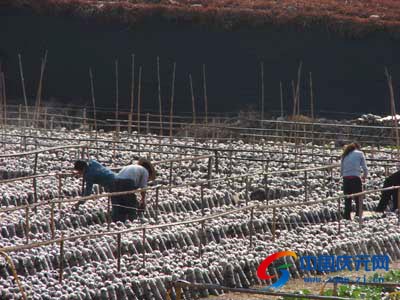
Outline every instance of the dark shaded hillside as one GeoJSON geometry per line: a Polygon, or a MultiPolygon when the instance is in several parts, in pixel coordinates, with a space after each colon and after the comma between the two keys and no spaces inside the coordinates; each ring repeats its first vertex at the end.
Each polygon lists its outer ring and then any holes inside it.
{"type": "Polygon", "coordinates": [[[44,87],[44,98],[49,101],[56,99],[64,103],[77,105],[90,104],[89,67],[94,68],[96,99],[99,106],[113,106],[115,94],[114,59],[118,57],[120,65],[120,103],[126,107],[129,103],[131,52],[136,54],[136,66],[143,65],[143,99],[145,109],[157,110],[156,57],[160,55],[163,102],[169,102],[172,62],[177,61],[176,110],[188,112],[191,108],[188,74],[193,73],[195,93],[202,109],[202,92],[201,69],[204,62],[207,67],[207,86],[210,111],[235,111],[249,106],[258,107],[260,100],[260,80],[259,61],[265,61],[265,82],[266,110],[279,108],[279,80],[283,81],[287,109],[291,104],[290,81],[295,78],[299,61],[304,60],[303,85],[301,101],[308,101],[308,72],[312,71],[318,110],[327,110],[353,112],[358,111],[379,113],[388,111],[388,93],[383,71],[385,65],[390,67],[394,81],[400,77],[400,41],[391,39],[383,33],[371,34],[361,39],[345,39],[322,28],[297,29],[292,26],[282,27],[271,26],[265,29],[246,29],[230,32],[181,23],[175,24],[155,17],[131,28],[124,25],[101,24],[95,21],[85,21],[70,17],[35,16],[27,12],[3,9],[0,13],[0,53],[6,75],[7,93],[9,98],[20,98],[22,94],[19,78],[17,53],[22,53],[27,91],[31,98],[35,96],[40,70],[40,61],[46,48],[49,52],[44,87]]]}

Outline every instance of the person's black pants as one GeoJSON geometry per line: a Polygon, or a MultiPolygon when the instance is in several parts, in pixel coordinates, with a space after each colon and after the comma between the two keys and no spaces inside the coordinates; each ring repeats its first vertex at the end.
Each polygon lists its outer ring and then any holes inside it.
{"type": "MultiPolygon", "coordinates": [[[[395,211],[398,207],[398,190],[390,190],[388,191],[383,191],[381,194],[381,199],[376,209],[377,212],[384,212],[387,206],[392,199],[393,203],[391,211],[395,211]]],[[[383,188],[385,188],[393,186],[400,186],[400,171],[399,171],[392,174],[385,179],[384,183],[383,188]]]]}
{"type": "MultiPolygon", "coordinates": [[[[123,222],[129,219],[131,221],[137,218],[137,209],[139,205],[135,194],[116,196],[111,197],[112,207],[112,221],[114,222],[119,221],[123,222]]],[[[132,180],[128,179],[115,179],[113,185],[112,192],[120,192],[133,190],[137,188],[132,180]]]]}
{"type": "MultiPolygon", "coordinates": [[[[345,195],[347,195],[361,192],[362,190],[362,185],[361,178],[357,177],[347,178],[343,177],[343,191],[345,195]]],[[[352,198],[346,198],[345,200],[344,217],[346,219],[351,220],[351,218],[352,198]]],[[[356,215],[360,217],[360,202],[361,198],[359,197],[353,197],[355,198],[356,206],[356,215]]]]}

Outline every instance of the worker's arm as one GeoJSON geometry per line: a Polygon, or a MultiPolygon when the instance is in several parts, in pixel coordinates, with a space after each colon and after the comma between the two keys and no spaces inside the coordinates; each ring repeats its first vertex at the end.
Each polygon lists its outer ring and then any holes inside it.
{"type": "Polygon", "coordinates": [[[368,174],[368,169],[366,164],[366,160],[364,155],[365,154],[361,153],[361,167],[363,170],[363,179],[365,180],[367,178],[368,174]]]}
{"type": "Polygon", "coordinates": [[[143,191],[139,194],[141,194],[141,204],[140,202],[141,206],[145,207],[146,204],[145,199],[146,195],[146,191],[143,191]]]}
{"type": "Polygon", "coordinates": [[[93,180],[92,180],[89,178],[87,178],[85,182],[85,188],[83,196],[88,196],[92,194],[93,192],[93,180]]]}
{"type": "MultiPolygon", "coordinates": [[[[144,172],[143,172],[141,177],[140,178],[139,187],[142,188],[146,188],[148,180],[148,172],[146,171],[144,172]]],[[[145,199],[146,195],[146,191],[142,191],[140,192],[141,196],[141,200],[140,205],[142,208],[145,208],[146,204],[145,199]]]]}
{"type": "Polygon", "coordinates": [[[340,169],[340,174],[342,178],[343,176],[343,157],[341,160],[340,169]]]}

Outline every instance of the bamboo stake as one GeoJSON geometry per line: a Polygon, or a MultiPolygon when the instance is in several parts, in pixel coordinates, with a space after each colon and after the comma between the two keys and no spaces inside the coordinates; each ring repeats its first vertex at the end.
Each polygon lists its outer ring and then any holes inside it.
{"type": "Polygon", "coordinates": [[[175,85],[175,76],[176,68],[176,64],[174,61],[173,68],[173,72],[171,90],[170,109],[169,132],[170,139],[170,143],[172,143],[172,132],[173,114],[174,99],[175,85]]]}
{"type": "Polygon", "coordinates": [[[45,68],[47,61],[47,55],[48,51],[46,49],[45,54],[43,60],[42,58],[41,66],[39,83],[37,93],[35,108],[34,115],[34,121],[35,123],[39,121],[40,117],[41,98],[42,94],[43,79],[45,68]]]}
{"type": "Polygon", "coordinates": [[[146,265],[146,251],[145,247],[146,237],[146,229],[145,227],[143,228],[142,239],[143,252],[142,255],[143,253],[142,268],[144,269],[146,265]]]}
{"type": "Polygon", "coordinates": [[[64,236],[62,233],[61,237],[60,246],[60,252],[59,261],[60,265],[59,276],[59,283],[61,284],[63,280],[64,262],[64,236]]]}
{"type": "Polygon", "coordinates": [[[94,126],[97,133],[97,126],[96,113],[95,96],[94,89],[93,76],[91,68],[89,68],[89,72],[91,88],[92,102],[93,108],[94,126]]]}
{"type": "MultiPolygon", "coordinates": [[[[1,122],[0,124],[3,124],[3,89],[1,81],[1,77],[0,79],[0,122],[1,122]]],[[[3,71],[1,70],[3,70],[2,66],[2,62],[0,59],[0,75],[1,75],[3,71]]]]}
{"type": "Polygon", "coordinates": [[[260,63],[261,71],[261,119],[262,121],[261,126],[263,129],[264,112],[264,104],[265,100],[264,93],[264,63],[262,62],[260,63]]]}
{"type": "Polygon", "coordinates": [[[312,161],[314,161],[314,121],[315,123],[314,116],[314,100],[313,87],[312,74],[311,72],[309,73],[310,79],[310,106],[312,123],[311,128],[311,137],[312,155],[312,161]]]}
{"type": "Polygon", "coordinates": [[[26,113],[26,119],[29,120],[28,106],[26,93],[25,86],[24,76],[23,72],[22,59],[20,54],[18,54],[19,64],[19,68],[20,72],[21,82],[23,94],[24,101],[26,113]]]}
{"type": "Polygon", "coordinates": [[[118,69],[118,61],[116,58],[115,63],[115,71],[116,89],[116,104],[115,119],[118,120],[119,116],[119,86],[118,69]]]}
{"type": "Polygon", "coordinates": [[[251,208],[250,215],[250,223],[249,225],[250,233],[249,237],[250,241],[249,248],[252,249],[253,245],[254,226],[254,208],[251,208]]]}
{"type": "Polygon", "coordinates": [[[300,88],[301,74],[302,66],[302,62],[301,60],[298,69],[297,79],[296,94],[297,110],[297,114],[300,115],[300,88]]]}
{"type": "Polygon", "coordinates": [[[159,109],[159,113],[160,131],[160,136],[162,136],[163,135],[162,110],[161,90],[160,73],[160,67],[159,58],[157,55],[157,71],[158,89],[158,95],[159,109]]]}
{"type": "Polygon", "coordinates": [[[386,67],[385,69],[385,72],[387,79],[389,89],[390,93],[391,109],[392,113],[392,117],[395,130],[396,140],[397,155],[398,157],[400,153],[399,144],[399,138],[398,127],[398,123],[396,115],[395,101],[394,96],[392,80],[391,76],[388,71],[386,67]]]}
{"type": "MultiPolygon", "coordinates": [[[[93,80],[93,76],[91,68],[89,68],[89,72],[91,87],[92,100],[93,108],[93,115],[94,119],[95,135],[96,151],[97,157],[98,155],[98,136],[97,123],[96,112],[95,97],[94,84],[93,80]]],[[[89,156],[89,152],[88,150],[88,154],[89,156]]]]}
{"type": "Polygon", "coordinates": [[[294,80],[292,80],[291,83],[292,92],[293,100],[293,111],[292,113],[293,119],[294,121],[296,114],[297,116],[297,101],[295,85],[294,80]]]}
{"type": "Polygon", "coordinates": [[[203,64],[203,78],[204,96],[205,114],[205,123],[207,127],[208,125],[208,99],[207,94],[206,77],[206,71],[205,64],[203,64]]]}
{"type": "Polygon", "coordinates": [[[28,205],[25,209],[25,230],[26,240],[26,244],[30,243],[29,242],[30,223],[30,210],[28,205]]]}
{"type": "Polygon", "coordinates": [[[118,233],[117,236],[117,268],[118,272],[120,271],[121,267],[121,233],[118,233]]]}
{"type": "Polygon", "coordinates": [[[311,115],[312,120],[314,120],[314,102],[313,85],[312,76],[312,72],[309,73],[310,79],[310,103],[311,101],[310,105],[311,115]]]}
{"type": "MultiPolygon", "coordinates": [[[[2,125],[4,125],[4,121],[3,108],[3,86],[1,78],[2,78],[2,72],[0,68],[0,121],[2,125]]],[[[1,69],[1,65],[0,63],[0,67],[1,69]]]]}
{"type": "Polygon", "coordinates": [[[282,119],[284,115],[283,110],[283,92],[282,83],[280,80],[280,115],[282,119]]]}
{"type": "Polygon", "coordinates": [[[140,65],[139,69],[139,73],[138,88],[138,118],[137,116],[138,123],[137,125],[138,129],[138,134],[140,134],[140,129],[141,125],[140,122],[141,104],[141,82],[142,72],[142,68],[140,65]]]}
{"type": "Polygon", "coordinates": [[[5,78],[4,73],[1,73],[1,79],[2,91],[3,105],[4,121],[4,125],[8,124],[7,123],[7,102],[6,91],[5,78]]]}
{"type": "Polygon", "coordinates": [[[14,264],[10,256],[4,252],[0,251],[0,255],[4,257],[7,262],[8,263],[15,281],[16,282],[20,292],[23,300],[27,300],[28,299],[24,289],[22,285],[20,280],[19,280],[17,272],[14,264]]]}
{"type": "Polygon", "coordinates": [[[51,220],[50,224],[51,234],[51,238],[54,239],[55,237],[55,224],[54,217],[55,203],[52,203],[51,206],[51,220]]]}
{"type": "Polygon", "coordinates": [[[192,118],[193,116],[192,122],[195,126],[196,123],[196,116],[195,101],[193,89],[192,77],[190,73],[189,76],[190,88],[192,103],[192,118]]]}
{"type": "Polygon", "coordinates": [[[131,76],[132,78],[131,85],[131,89],[130,106],[129,124],[129,133],[131,133],[132,129],[132,124],[134,108],[134,76],[135,72],[134,71],[135,67],[134,60],[135,56],[136,55],[132,54],[132,72],[131,76]]]}

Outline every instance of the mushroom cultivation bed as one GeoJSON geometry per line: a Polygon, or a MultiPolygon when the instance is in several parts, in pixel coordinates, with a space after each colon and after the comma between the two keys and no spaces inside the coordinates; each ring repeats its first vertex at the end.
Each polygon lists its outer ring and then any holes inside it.
{"type": "MultiPolygon", "coordinates": [[[[148,192],[148,205],[142,218],[133,222],[113,223],[107,229],[107,198],[101,198],[95,201],[88,201],[78,210],[72,210],[72,204],[64,204],[55,211],[55,235],[67,237],[124,230],[121,240],[121,271],[117,271],[117,234],[65,241],[64,246],[65,254],[63,263],[65,267],[63,281],[59,284],[60,246],[56,244],[10,253],[18,274],[30,299],[122,299],[165,299],[168,284],[177,278],[195,282],[223,284],[228,286],[245,287],[261,283],[255,275],[259,262],[273,252],[289,248],[300,255],[336,254],[343,253],[388,254],[392,260],[400,258],[400,230],[394,215],[384,219],[373,216],[365,220],[363,228],[359,229],[359,223],[343,220],[340,235],[338,231],[338,209],[336,201],[312,206],[302,205],[277,209],[276,239],[272,242],[273,220],[271,210],[255,210],[252,224],[249,210],[234,210],[250,204],[267,203],[263,199],[268,198],[269,204],[282,204],[306,201],[303,173],[280,173],[302,166],[310,167],[327,165],[330,161],[325,154],[339,155],[338,151],[328,151],[323,147],[314,148],[314,154],[321,154],[311,159],[311,150],[302,150],[301,162],[291,144],[283,144],[286,154],[266,154],[261,150],[281,150],[283,146],[276,144],[247,144],[235,140],[231,144],[215,143],[222,157],[230,157],[223,149],[244,150],[233,155],[237,157],[269,160],[268,172],[276,172],[265,180],[264,176],[252,176],[247,190],[244,178],[216,181],[203,189],[205,201],[201,201],[200,185],[173,187],[169,189],[160,188],[158,207],[155,202],[155,191],[148,192]],[[143,244],[142,231],[132,231],[137,227],[144,225],[166,224],[197,219],[204,216],[213,216],[202,225],[195,222],[147,230],[143,244]],[[250,236],[253,228],[253,244],[250,249],[250,236]],[[219,218],[216,214],[232,212],[219,218]],[[143,252],[147,261],[143,267],[143,252]]],[[[140,142],[153,144],[136,148],[137,136],[122,135],[117,148],[125,150],[112,153],[112,133],[100,133],[98,137],[99,150],[90,150],[89,154],[108,166],[120,166],[129,163],[139,155],[151,156],[154,161],[214,153],[203,148],[211,147],[189,139],[176,139],[171,146],[166,138],[159,147],[159,140],[154,136],[141,137],[140,142]],[[178,146],[194,146],[186,149],[178,146]]],[[[49,200],[66,199],[79,195],[82,182],[76,178],[64,178],[62,193],[58,194],[57,181],[54,177],[39,178],[37,184],[39,208],[30,217],[29,243],[51,240],[49,200]]],[[[25,209],[1,214],[0,248],[24,244],[26,240],[25,223],[25,209]]],[[[307,200],[317,200],[340,193],[340,180],[336,168],[331,182],[329,172],[322,170],[308,172],[307,200]]],[[[34,201],[31,181],[1,184],[0,209],[15,208],[34,201]]],[[[213,168],[213,179],[260,172],[265,168],[264,162],[220,157],[218,175],[213,168]]],[[[207,179],[208,160],[176,162],[173,168],[173,184],[181,184],[207,179]]],[[[39,156],[38,174],[69,169],[77,155],[74,150],[62,150],[58,154],[45,152],[39,156]]],[[[20,294],[6,261],[0,261],[0,299],[20,299],[20,294]]],[[[0,160],[4,170],[25,170],[28,175],[33,172],[31,159],[9,158],[0,160]]],[[[53,138],[65,138],[64,144],[75,144],[91,137],[89,133],[58,131],[51,134],[53,138]]],[[[381,187],[384,177],[384,167],[371,165],[371,174],[367,189],[381,187]]],[[[167,185],[169,181],[169,163],[162,163],[156,166],[159,174],[156,184],[167,185]]],[[[47,134],[34,132],[39,149],[61,145],[59,141],[46,139],[47,134]]],[[[364,201],[365,210],[373,210],[379,199],[379,194],[369,194],[364,201]]],[[[215,290],[185,291],[186,300],[219,292],[215,290]]],[[[9,144],[6,149],[8,153],[21,151],[20,145],[9,144]]],[[[303,275],[296,263],[290,270],[294,277],[303,275]]],[[[390,158],[388,154],[376,153],[374,158],[390,158]]],[[[20,176],[25,173],[14,174],[3,172],[8,177],[20,176]]],[[[20,130],[14,129],[10,133],[19,134],[20,130]]],[[[271,274],[277,270],[270,268],[271,274]]]]}

